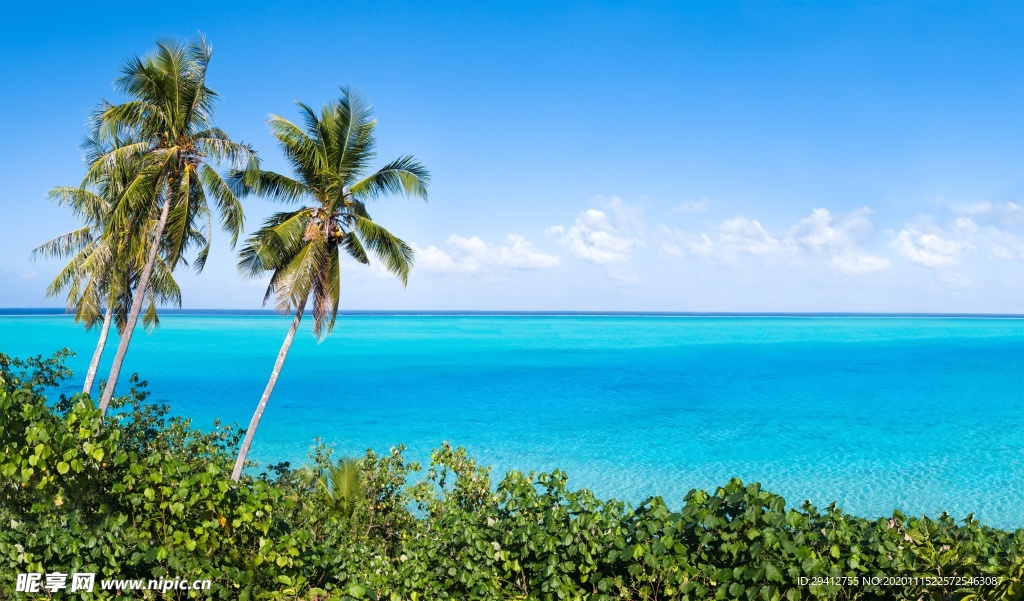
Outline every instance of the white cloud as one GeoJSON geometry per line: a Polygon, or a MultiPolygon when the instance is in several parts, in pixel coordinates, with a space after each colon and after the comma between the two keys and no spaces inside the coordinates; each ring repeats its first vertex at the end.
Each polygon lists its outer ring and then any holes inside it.
{"type": "Polygon", "coordinates": [[[987,228],[984,234],[989,249],[992,255],[998,258],[1006,260],[1024,260],[1024,236],[1016,235],[1012,233],[1001,231],[994,228],[987,228]]]}
{"type": "Polygon", "coordinates": [[[1024,205],[1012,202],[994,203],[987,201],[973,204],[954,207],[953,212],[960,215],[965,215],[983,224],[1007,228],[1024,227],[1024,205]]]}
{"type": "Polygon", "coordinates": [[[980,248],[986,248],[992,257],[1007,260],[1024,260],[1024,204],[1012,202],[992,202],[987,201],[970,204],[954,205],[950,210],[956,216],[954,232],[968,243],[972,243],[980,248]]]}
{"type": "Polygon", "coordinates": [[[628,285],[636,284],[642,281],[641,275],[631,270],[622,268],[615,266],[608,267],[606,272],[609,279],[617,284],[628,285]]]}
{"type": "Polygon", "coordinates": [[[688,234],[681,230],[674,230],[662,225],[661,230],[663,238],[660,242],[660,248],[665,254],[676,257],[690,256],[701,257],[708,257],[714,249],[714,242],[707,234],[703,233],[696,235],[688,234]]]}
{"type": "Polygon", "coordinates": [[[671,210],[674,212],[690,213],[691,212],[700,212],[707,211],[710,205],[710,201],[706,198],[702,198],[698,201],[689,201],[681,203],[671,210]]]}
{"type": "Polygon", "coordinates": [[[819,208],[781,233],[771,233],[758,221],[740,215],[719,224],[712,235],[706,233],[692,234],[679,230],[662,229],[669,239],[662,241],[661,248],[667,254],[674,256],[694,256],[725,263],[734,263],[742,255],[754,256],[771,265],[790,264],[794,260],[804,256],[822,256],[828,267],[845,274],[862,274],[889,268],[889,260],[867,254],[859,248],[858,242],[872,228],[867,207],[847,213],[832,214],[827,209],[819,208]]]}
{"type": "Polygon", "coordinates": [[[784,253],[792,251],[792,244],[769,234],[757,220],[750,220],[741,215],[725,221],[718,228],[718,244],[728,252],[737,252],[762,257],[784,253]]]}
{"type": "Polygon", "coordinates": [[[468,238],[453,234],[445,241],[450,251],[443,250],[433,245],[417,249],[416,268],[427,272],[474,276],[490,276],[513,270],[537,270],[557,267],[560,263],[559,257],[541,252],[522,236],[517,234],[509,234],[504,245],[490,244],[475,236],[468,238]]]}
{"type": "Polygon", "coordinates": [[[0,277],[7,279],[17,278],[21,280],[34,280],[39,276],[38,272],[33,268],[29,268],[21,270],[17,270],[6,268],[0,268],[0,277]]]}
{"type": "Polygon", "coordinates": [[[868,218],[869,210],[865,207],[848,213],[832,215],[827,209],[822,208],[814,209],[810,216],[803,218],[792,228],[791,237],[798,244],[813,251],[818,253],[836,249],[847,249],[855,245],[857,240],[871,230],[871,223],[868,218]]]}
{"type": "Polygon", "coordinates": [[[912,262],[931,268],[947,267],[958,263],[963,256],[972,251],[974,247],[967,240],[959,240],[937,228],[933,228],[929,231],[922,231],[915,226],[909,225],[898,233],[893,241],[893,246],[903,257],[912,262]]]}
{"type": "Polygon", "coordinates": [[[893,237],[892,246],[908,261],[932,269],[937,280],[945,285],[953,287],[964,287],[972,284],[971,279],[961,273],[954,273],[949,271],[977,249],[988,250],[987,255],[994,258],[1013,261],[1024,260],[1024,235],[1018,233],[1024,222],[1024,207],[1014,203],[992,203],[986,202],[951,208],[955,218],[952,224],[945,227],[940,226],[932,216],[922,215],[906,225],[893,237]]]}
{"type": "Polygon", "coordinates": [[[829,263],[832,268],[840,272],[848,274],[864,274],[882,270],[889,269],[891,265],[889,259],[880,257],[852,252],[841,254],[837,254],[830,259],[829,263]]]}
{"type": "Polygon", "coordinates": [[[969,286],[971,283],[971,279],[967,276],[963,274],[944,270],[935,271],[936,278],[942,283],[954,288],[963,288],[969,286]]]}
{"type": "Polygon", "coordinates": [[[642,211],[638,208],[627,205],[618,198],[614,198],[605,205],[606,210],[590,209],[580,212],[572,226],[568,227],[558,225],[547,228],[546,233],[568,248],[574,255],[583,260],[604,266],[623,263],[635,252],[645,246],[641,238],[643,228],[642,211]]]}

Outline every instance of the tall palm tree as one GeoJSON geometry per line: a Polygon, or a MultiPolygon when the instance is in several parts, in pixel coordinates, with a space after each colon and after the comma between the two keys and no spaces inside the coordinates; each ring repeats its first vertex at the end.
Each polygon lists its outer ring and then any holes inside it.
{"type": "MultiPolygon", "coordinates": [[[[138,275],[145,258],[139,251],[145,242],[132,232],[115,230],[107,227],[111,208],[133,178],[132,169],[121,169],[109,173],[91,189],[79,187],[55,187],[47,195],[59,204],[70,208],[75,215],[84,221],[85,225],[48,241],[32,251],[32,258],[69,258],[47,289],[47,297],[55,297],[67,290],[67,309],[74,312],[76,322],[90,330],[102,319],[99,339],[93,354],[83,386],[83,393],[90,394],[112,323],[116,323],[119,332],[123,331],[138,275]]],[[[146,328],[157,326],[156,304],[180,306],[180,290],[162,260],[158,261],[151,280],[150,308],[142,318],[146,328]]],[[[121,145],[120,139],[108,145],[94,135],[84,141],[87,163],[121,145]]]]}
{"type": "Polygon", "coordinates": [[[211,237],[209,195],[218,211],[222,228],[230,234],[232,247],[242,231],[244,214],[238,199],[210,163],[228,162],[236,169],[258,170],[256,155],[247,145],[236,143],[212,123],[217,94],[206,85],[206,75],[212,49],[201,35],[197,41],[185,43],[174,41],[160,43],[150,55],[129,59],[114,87],[132,99],[119,105],[102,104],[97,116],[99,134],[109,136],[128,130],[136,142],[116,148],[92,163],[84,183],[97,181],[127,162],[137,165],[135,177],[111,209],[109,228],[144,233],[148,254],[138,278],[129,313],[100,403],[100,410],[105,412],[113,394],[144,301],[151,296],[148,286],[160,259],[172,273],[190,249],[199,248],[193,266],[201,272],[208,255],[211,237]]]}
{"type": "Polygon", "coordinates": [[[251,420],[231,477],[238,482],[259,423],[279,376],[308,301],[312,297],[313,331],[319,342],[332,331],[337,315],[340,290],[340,260],[342,252],[364,265],[369,263],[368,251],[405,284],[413,262],[413,249],[370,218],[365,202],[392,194],[404,194],[426,199],[430,173],[411,156],[401,157],[368,174],[375,152],[373,108],[357,94],[343,87],[341,98],[324,106],[320,112],[298,102],[305,129],[282,117],[271,115],[268,125],[293,170],[294,178],[263,170],[234,171],[228,181],[238,196],[257,194],[288,204],[303,203],[299,209],[275,213],[247,241],[240,254],[239,270],[250,278],[272,272],[263,304],[275,295],[277,310],[294,315],[266,387],[251,420]]]}

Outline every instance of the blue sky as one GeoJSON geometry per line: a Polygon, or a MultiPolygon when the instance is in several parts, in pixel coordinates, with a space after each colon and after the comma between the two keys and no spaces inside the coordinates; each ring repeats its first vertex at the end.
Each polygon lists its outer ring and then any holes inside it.
{"type": "MultiPolygon", "coordinates": [[[[286,169],[264,125],[269,112],[295,118],[294,100],[318,105],[336,96],[338,83],[358,87],[377,107],[381,162],[408,152],[422,160],[433,173],[430,203],[390,198],[371,208],[375,218],[419,249],[416,269],[406,289],[376,269],[349,263],[343,273],[343,309],[1024,312],[1024,5],[1019,2],[907,3],[358,3],[203,3],[188,11],[162,11],[157,3],[0,3],[0,307],[60,306],[42,292],[60,265],[27,260],[31,247],[75,226],[67,214],[44,198],[48,187],[78,183],[84,171],[78,147],[88,113],[100,98],[118,100],[110,85],[126,57],[148,51],[156,39],[204,32],[215,48],[208,83],[222,95],[217,121],[233,138],[254,144],[270,169],[286,169]]],[[[264,283],[245,281],[234,272],[235,255],[220,234],[204,274],[179,273],[187,308],[259,307],[264,283]]],[[[247,203],[247,226],[251,231],[274,207],[256,199],[247,203]]]]}

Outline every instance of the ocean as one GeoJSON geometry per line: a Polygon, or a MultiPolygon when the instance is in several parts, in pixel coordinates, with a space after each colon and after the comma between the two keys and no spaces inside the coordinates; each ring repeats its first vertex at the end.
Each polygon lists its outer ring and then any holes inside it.
{"type": "MultiPolygon", "coordinates": [[[[264,464],[285,460],[301,465],[315,437],[335,445],[340,455],[360,455],[369,447],[381,454],[401,442],[412,459],[423,460],[443,441],[464,446],[499,477],[509,470],[567,471],[571,485],[635,503],[657,494],[676,507],[691,488],[713,488],[735,477],[758,482],[796,505],[807,499],[822,507],[835,500],[847,512],[873,518],[893,512],[934,516],[945,510],[959,519],[971,513],[988,524],[1006,528],[1024,527],[1024,348],[1024,319],[979,317],[572,315],[358,315],[341,315],[332,337],[317,345],[308,320],[298,336],[260,426],[250,457],[264,464]]],[[[166,316],[155,332],[137,331],[123,374],[138,372],[148,383],[153,397],[206,429],[215,419],[246,425],[260,396],[289,323],[287,316],[214,313],[166,316]]],[[[64,391],[78,390],[98,334],[82,331],[66,315],[0,315],[0,351],[13,355],[48,354],[66,345],[77,353],[71,362],[76,374],[64,391]]],[[[99,377],[105,377],[116,345],[109,345],[99,377]]]]}

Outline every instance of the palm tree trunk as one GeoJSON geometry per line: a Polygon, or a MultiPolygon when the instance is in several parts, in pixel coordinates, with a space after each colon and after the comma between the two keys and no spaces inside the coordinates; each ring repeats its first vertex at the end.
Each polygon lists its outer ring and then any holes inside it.
{"type": "Polygon", "coordinates": [[[102,354],[104,350],[110,327],[112,320],[112,308],[108,306],[105,315],[103,324],[97,345],[91,360],[83,388],[83,393],[87,394],[91,396],[91,392],[102,354]]]}
{"type": "Polygon", "coordinates": [[[149,281],[152,274],[157,257],[164,229],[168,218],[172,194],[166,193],[160,218],[157,224],[150,253],[134,295],[133,301],[124,330],[121,335],[117,352],[114,358],[111,370],[99,406],[103,416],[113,396],[115,388],[125,356],[141,311],[149,281]]]}
{"type": "Polygon", "coordinates": [[[267,403],[273,391],[304,312],[305,299],[297,308],[291,325],[280,350],[271,375],[264,392],[249,425],[231,476],[235,483],[239,481],[251,444],[267,403]]]}

